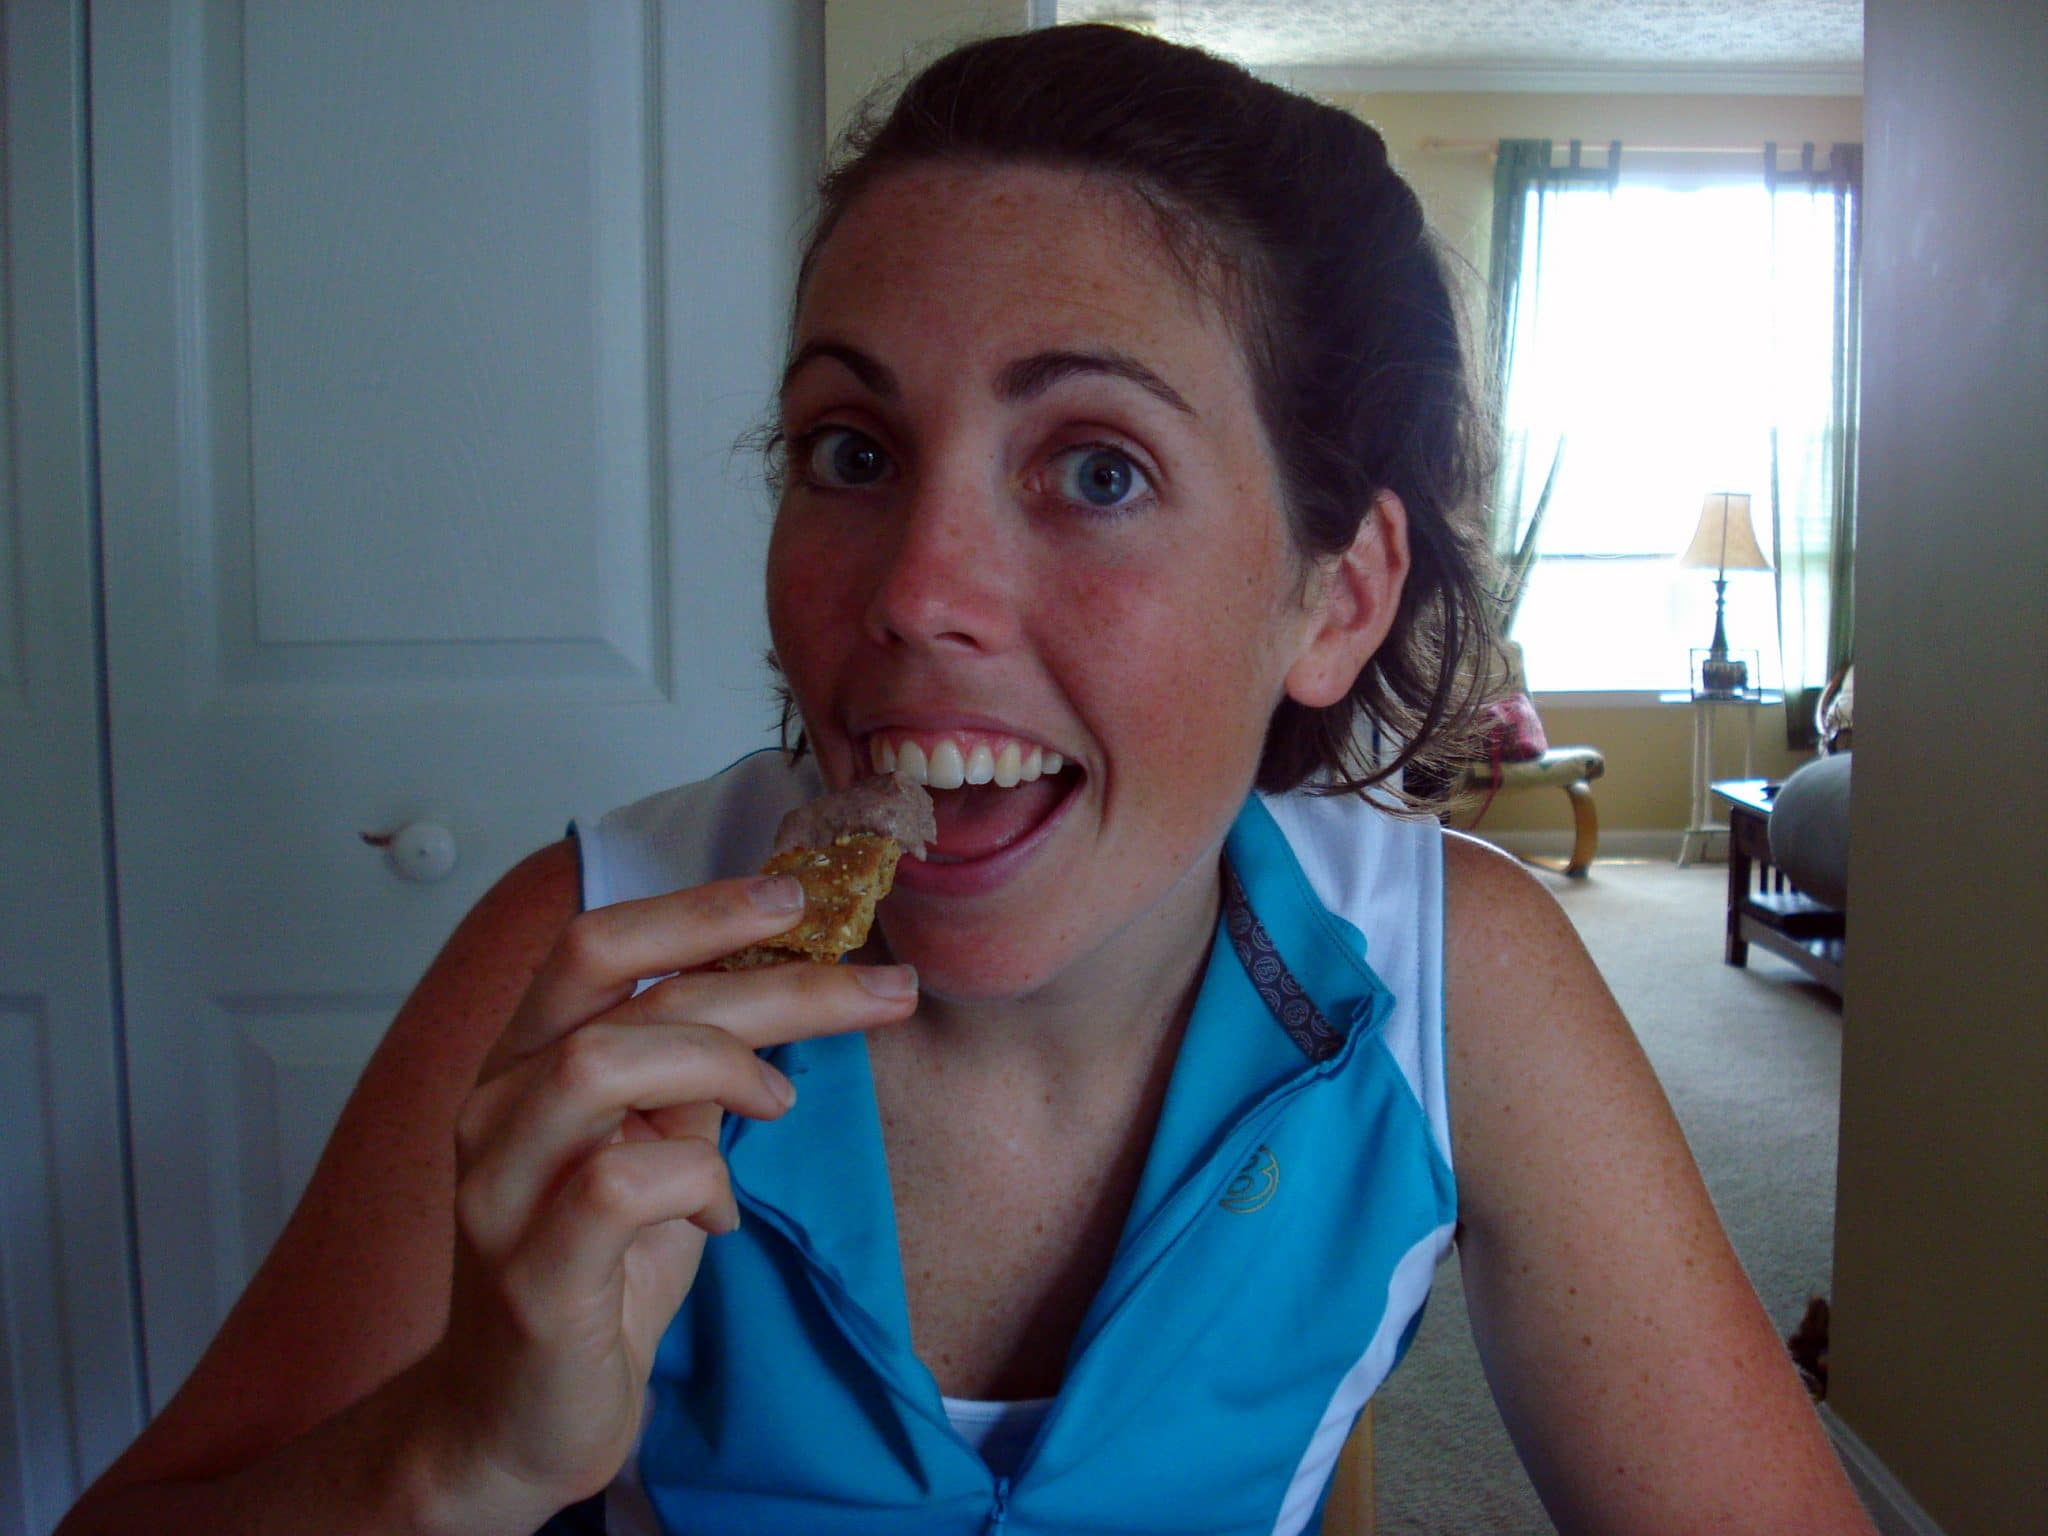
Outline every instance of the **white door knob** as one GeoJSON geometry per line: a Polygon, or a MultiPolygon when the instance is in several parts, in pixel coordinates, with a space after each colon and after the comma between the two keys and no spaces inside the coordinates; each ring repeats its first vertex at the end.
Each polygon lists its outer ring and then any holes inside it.
{"type": "Polygon", "coordinates": [[[394,871],[403,878],[418,883],[435,883],[450,873],[457,861],[457,847],[452,834],[442,825],[413,821],[393,833],[382,836],[363,834],[363,842],[383,848],[394,871]]]}

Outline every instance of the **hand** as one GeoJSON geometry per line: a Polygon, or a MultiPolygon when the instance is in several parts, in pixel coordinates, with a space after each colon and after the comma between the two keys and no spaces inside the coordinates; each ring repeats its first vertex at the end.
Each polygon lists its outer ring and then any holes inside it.
{"type": "Polygon", "coordinates": [[[793,964],[727,973],[697,967],[793,926],[803,899],[794,879],[737,879],[587,912],[572,920],[536,974],[458,1116],[455,1272],[446,1334],[429,1358],[432,1408],[461,1483],[486,1479],[495,1511],[524,1518],[527,1489],[540,1518],[603,1487],[634,1447],[656,1343],[693,1283],[706,1237],[738,1226],[738,1211],[718,1145],[721,1110],[771,1120],[793,1103],[794,1087],[753,1051],[773,1044],[899,1021],[915,1008],[915,974],[907,968],[793,964]],[[637,980],[679,972],[635,996],[637,980]]]}

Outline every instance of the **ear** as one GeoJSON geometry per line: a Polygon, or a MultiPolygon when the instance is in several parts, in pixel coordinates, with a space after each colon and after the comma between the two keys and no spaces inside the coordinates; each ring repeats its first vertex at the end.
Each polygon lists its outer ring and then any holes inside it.
{"type": "Polygon", "coordinates": [[[1305,645],[1286,675],[1286,695],[1305,707],[1323,708],[1342,700],[1390,630],[1411,565],[1406,508],[1395,493],[1383,490],[1375,499],[1347,551],[1319,568],[1311,601],[1311,626],[1305,645]]]}

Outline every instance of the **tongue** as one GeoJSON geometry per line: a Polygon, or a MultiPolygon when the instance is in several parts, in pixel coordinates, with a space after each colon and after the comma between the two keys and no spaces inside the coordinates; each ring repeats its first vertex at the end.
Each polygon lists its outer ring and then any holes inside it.
{"type": "Polygon", "coordinates": [[[1070,784],[1063,775],[1047,775],[1037,780],[1006,789],[990,785],[931,791],[938,833],[927,854],[937,861],[962,861],[988,857],[1038,828],[1064,797],[1070,784]]]}

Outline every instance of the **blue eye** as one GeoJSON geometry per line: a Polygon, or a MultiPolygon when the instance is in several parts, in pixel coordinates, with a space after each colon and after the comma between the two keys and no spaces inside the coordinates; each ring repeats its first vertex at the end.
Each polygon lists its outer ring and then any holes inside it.
{"type": "Polygon", "coordinates": [[[886,451],[864,434],[848,428],[827,427],[810,436],[805,451],[805,465],[808,476],[816,483],[833,488],[866,487],[886,478],[891,467],[886,451]]]}
{"type": "Polygon", "coordinates": [[[1065,452],[1056,461],[1059,468],[1057,490],[1063,498],[1102,510],[1118,510],[1150,488],[1150,482],[1132,458],[1120,450],[1102,445],[1088,445],[1065,452]]]}

